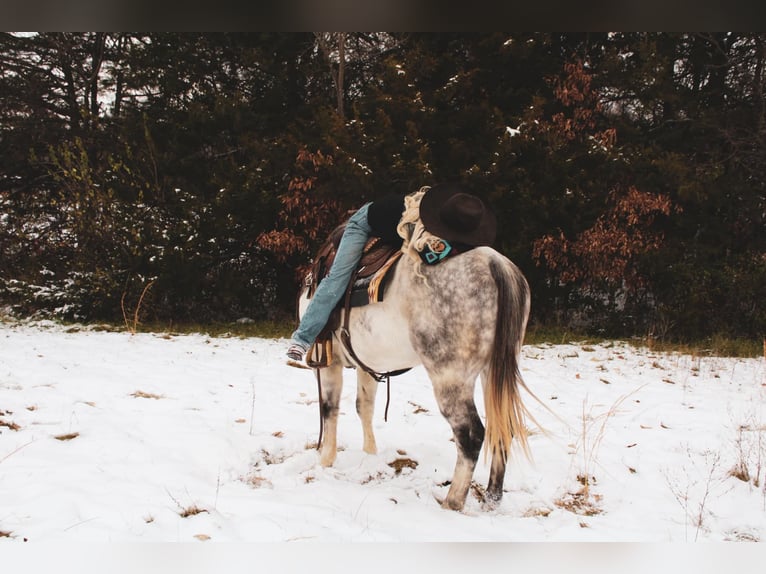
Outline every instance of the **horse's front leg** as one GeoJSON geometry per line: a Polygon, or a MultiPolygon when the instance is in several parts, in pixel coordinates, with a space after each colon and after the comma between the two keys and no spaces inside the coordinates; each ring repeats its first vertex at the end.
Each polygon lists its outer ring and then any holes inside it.
{"type": "Polygon", "coordinates": [[[342,367],[338,361],[334,361],[329,367],[320,370],[321,384],[320,409],[323,427],[323,436],[320,454],[320,462],[322,466],[327,467],[332,466],[337,456],[337,427],[339,411],[339,406],[343,382],[342,373],[342,367]]]}
{"type": "Polygon", "coordinates": [[[377,448],[372,423],[374,413],[375,399],[378,386],[378,382],[366,372],[357,367],[357,388],[356,409],[362,425],[364,439],[363,448],[364,452],[370,454],[377,454],[377,448]]]}

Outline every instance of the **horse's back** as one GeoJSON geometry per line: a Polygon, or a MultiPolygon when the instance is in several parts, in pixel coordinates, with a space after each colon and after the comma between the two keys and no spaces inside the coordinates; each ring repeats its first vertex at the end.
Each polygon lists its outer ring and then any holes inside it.
{"type": "Polygon", "coordinates": [[[412,307],[411,335],[414,343],[425,364],[463,366],[468,370],[479,370],[485,363],[492,348],[496,323],[503,320],[498,315],[498,284],[491,268],[506,269],[510,273],[514,266],[508,259],[489,247],[481,247],[469,251],[427,270],[427,285],[423,285],[418,289],[419,299],[412,307]]]}

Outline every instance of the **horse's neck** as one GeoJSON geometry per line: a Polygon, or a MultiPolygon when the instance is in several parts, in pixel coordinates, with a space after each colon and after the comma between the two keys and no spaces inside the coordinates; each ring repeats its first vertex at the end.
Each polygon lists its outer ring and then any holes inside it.
{"type": "Polygon", "coordinates": [[[389,288],[386,294],[389,300],[393,300],[400,303],[411,300],[413,293],[425,291],[428,287],[427,279],[429,272],[425,265],[421,265],[415,261],[406,253],[401,256],[394,269],[394,275],[389,288]]]}

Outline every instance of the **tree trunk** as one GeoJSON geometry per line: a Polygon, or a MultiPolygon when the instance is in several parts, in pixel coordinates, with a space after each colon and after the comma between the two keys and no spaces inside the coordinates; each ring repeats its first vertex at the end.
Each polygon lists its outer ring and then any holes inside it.
{"type": "Polygon", "coordinates": [[[95,34],[91,56],[91,75],[89,79],[90,105],[91,122],[97,120],[99,112],[98,101],[99,79],[100,71],[104,57],[106,34],[101,31],[95,34]]]}
{"type": "Polygon", "coordinates": [[[337,76],[336,77],[337,105],[337,112],[340,118],[344,120],[344,84],[345,62],[345,47],[346,33],[339,33],[338,44],[339,59],[337,76]]]}
{"type": "Polygon", "coordinates": [[[322,53],[329,68],[336,92],[336,111],[341,118],[344,119],[344,86],[345,64],[345,51],[346,33],[339,32],[335,34],[331,33],[316,33],[315,35],[319,48],[322,53]],[[331,56],[332,48],[332,38],[337,38],[338,60],[337,70],[331,56]]]}

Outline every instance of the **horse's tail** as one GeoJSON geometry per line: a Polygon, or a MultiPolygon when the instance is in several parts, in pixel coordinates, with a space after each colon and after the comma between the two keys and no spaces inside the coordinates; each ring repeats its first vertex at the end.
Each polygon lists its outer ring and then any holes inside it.
{"type": "Polygon", "coordinates": [[[486,414],[485,456],[490,452],[495,456],[502,456],[505,461],[510,453],[512,439],[516,440],[526,456],[530,456],[525,421],[527,417],[534,421],[522,401],[520,391],[522,387],[526,390],[519,368],[519,360],[530,308],[530,291],[527,281],[517,267],[509,261],[493,257],[489,263],[490,272],[497,286],[498,307],[494,342],[489,365],[486,372],[484,395],[486,414]]]}

